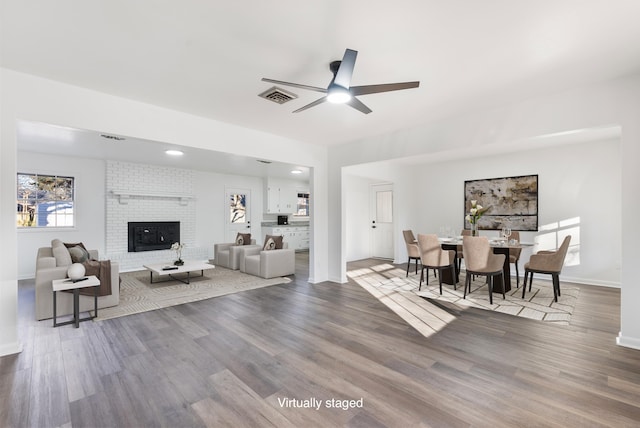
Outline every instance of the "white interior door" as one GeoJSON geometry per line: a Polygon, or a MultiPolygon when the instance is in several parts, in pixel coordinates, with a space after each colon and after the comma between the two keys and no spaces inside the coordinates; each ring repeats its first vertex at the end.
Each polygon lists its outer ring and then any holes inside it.
{"type": "MultiPolygon", "coordinates": [[[[225,219],[225,242],[234,242],[238,233],[252,233],[251,229],[250,202],[250,189],[226,188],[225,219]]],[[[252,235],[252,239],[258,240],[258,237],[252,235]]]]}
{"type": "Polygon", "coordinates": [[[373,185],[371,188],[371,213],[372,218],[370,226],[371,234],[371,243],[372,245],[371,256],[377,258],[394,259],[393,224],[393,187],[390,183],[383,185],[373,185]]]}

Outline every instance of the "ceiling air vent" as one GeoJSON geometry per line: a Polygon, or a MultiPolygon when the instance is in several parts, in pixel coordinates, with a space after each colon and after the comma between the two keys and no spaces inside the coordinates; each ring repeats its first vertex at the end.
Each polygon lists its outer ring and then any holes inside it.
{"type": "Polygon", "coordinates": [[[297,98],[297,95],[274,86],[266,91],[258,95],[261,97],[279,104],[283,104],[287,102],[297,98]]]}
{"type": "Polygon", "coordinates": [[[119,141],[125,140],[125,138],[120,136],[105,134],[100,134],[101,137],[108,139],[119,141]]]}

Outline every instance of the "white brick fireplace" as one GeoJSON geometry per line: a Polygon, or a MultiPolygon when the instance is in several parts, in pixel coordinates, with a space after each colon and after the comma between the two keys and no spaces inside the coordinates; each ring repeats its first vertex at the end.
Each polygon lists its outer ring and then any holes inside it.
{"type": "Polygon", "coordinates": [[[159,166],[113,161],[107,161],[106,168],[106,257],[119,262],[122,271],[141,269],[143,264],[155,262],[168,262],[176,258],[172,250],[164,250],[137,252],[128,252],[127,246],[128,222],[180,221],[180,240],[184,243],[183,258],[205,260],[208,254],[207,248],[198,248],[194,246],[196,226],[196,200],[193,193],[195,176],[195,172],[191,170],[159,166]]]}

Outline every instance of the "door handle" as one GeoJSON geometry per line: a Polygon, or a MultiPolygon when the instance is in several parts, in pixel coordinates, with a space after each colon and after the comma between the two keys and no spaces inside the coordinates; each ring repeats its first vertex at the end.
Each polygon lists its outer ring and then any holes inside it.
{"type": "Polygon", "coordinates": [[[372,228],[376,228],[375,224],[374,226],[373,224],[372,228]]]}

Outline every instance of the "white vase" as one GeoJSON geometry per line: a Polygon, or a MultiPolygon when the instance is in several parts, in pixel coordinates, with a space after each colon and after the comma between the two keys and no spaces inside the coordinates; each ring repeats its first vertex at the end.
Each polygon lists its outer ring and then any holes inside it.
{"type": "Polygon", "coordinates": [[[67,276],[71,279],[74,280],[82,278],[85,274],[86,270],[84,265],[80,263],[74,263],[68,268],[67,272],[67,276]]]}

